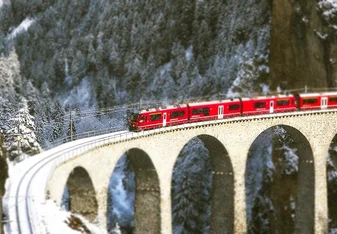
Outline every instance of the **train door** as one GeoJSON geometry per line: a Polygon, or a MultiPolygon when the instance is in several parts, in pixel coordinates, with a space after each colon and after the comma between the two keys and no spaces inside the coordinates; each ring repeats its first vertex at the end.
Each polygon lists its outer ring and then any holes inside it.
{"type": "Polygon", "coordinates": [[[167,126],[166,125],[167,117],[167,113],[165,113],[167,112],[163,113],[163,127],[167,126]]]}
{"type": "Polygon", "coordinates": [[[321,109],[326,109],[327,107],[327,97],[322,97],[321,100],[321,109]]]}
{"type": "Polygon", "coordinates": [[[218,119],[222,119],[224,114],[224,106],[218,106],[218,119]]]}
{"type": "Polygon", "coordinates": [[[274,111],[274,101],[270,101],[270,113],[273,113],[274,111]]]}

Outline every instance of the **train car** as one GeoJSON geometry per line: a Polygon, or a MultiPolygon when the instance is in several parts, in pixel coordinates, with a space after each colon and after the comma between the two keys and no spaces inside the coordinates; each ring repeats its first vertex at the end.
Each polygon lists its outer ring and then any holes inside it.
{"type": "Polygon", "coordinates": [[[167,107],[167,115],[166,126],[171,126],[176,125],[183,124],[188,122],[189,110],[188,105],[184,104],[182,105],[176,105],[167,107]]]}
{"type": "Polygon", "coordinates": [[[241,99],[237,98],[235,99],[233,99],[222,101],[222,103],[221,103],[224,107],[224,118],[228,118],[240,116],[242,115],[242,103],[241,99]]]}
{"type": "Polygon", "coordinates": [[[308,110],[312,110],[324,108],[323,109],[327,106],[327,98],[325,97],[322,99],[320,94],[318,93],[306,93],[304,94],[300,94],[299,102],[300,110],[304,110],[302,111],[308,110]]]}
{"type": "Polygon", "coordinates": [[[279,96],[275,96],[273,102],[274,100],[274,106],[273,113],[278,113],[287,112],[296,111],[298,107],[297,103],[298,98],[294,95],[277,95],[279,96]]]}
{"type": "Polygon", "coordinates": [[[330,108],[337,108],[337,92],[332,92],[330,93],[322,93],[321,96],[321,109],[330,108]]]}
{"type": "Polygon", "coordinates": [[[186,123],[188,119],[188,109],[187,105],[180,105],[178,106],[170,106],[168,107],[155,109],[155,108],[140,111],[139,113],[131,113],[129,120],[129,131],[136,131],[145,130],[175,125],[186,123]]]}
{"type": "Polygon", "coordinates": [[[296,96],[292,95],[277,95],[279,96],[264,97],[250,98],[246,98],[242,99],[243,111],[242,109],[243,115],[255,115],[259,114],[278,113],[294,111],[296,111],[298,106],[297,104],[297,100],[296,96]]]}
{"type": "Polygon", "coordinates": [[[264,114],[273,113],[274,111],[274,98],[272,97],[258,97],[254,98],[243,98],[242,101],[242,115],[251,115],[264,114]]]}
{"type": "Polygon", "coordinates": [[[228,100],[224,100],[207,102],[197,103],[191,103],[187,106],[189,106],[189,121],[192,122],[204,121],[211,120],[240,116],[242,111],[240,99],[232,99],[228,100]]]}
{"type": "Polygon", "coordinates": [[[218,118],[218,111],[219,101],[214,101],[210,102],[192,103],[191,103],[188,105],[189,109],[189,118],[190,122],[195,122],[202,121],[213,120],[218,118]]]}

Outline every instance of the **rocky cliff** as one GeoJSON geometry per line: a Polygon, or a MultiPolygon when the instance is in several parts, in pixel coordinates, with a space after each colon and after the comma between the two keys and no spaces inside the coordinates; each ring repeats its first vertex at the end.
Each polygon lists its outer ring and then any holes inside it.
{"type": "MultiPolygon", "coordinates": [[[[327,11],[335,8],[329,1],[320,1],[318,4],[316,0],[303,0],[299,1],[289,0],[274,0],[272,4],[271,36],[270,47],[270,86],[275,88],[281,81],[287,89],[302,88],[306,85],[313,88],[320,87],[336,87],[337,55],[336,50],[335,29],[333,26],[333,21],[330,16],[327,16],[327,11]]],[[[336,12],[332,12],[333,17],[336,12]]]]}

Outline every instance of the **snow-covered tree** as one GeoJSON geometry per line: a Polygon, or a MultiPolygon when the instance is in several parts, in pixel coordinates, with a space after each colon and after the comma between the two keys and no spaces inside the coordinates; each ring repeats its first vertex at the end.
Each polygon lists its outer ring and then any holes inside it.
{"type": "Polygon", "coordinates": [[[291,134],[283,126],[278,126],[264,132],[256,139],[251,147],[247,164],[246,181],[247,214],[248,226],[248,233],[270,233],[278,231],[284,233],[291,233],[295,228],[295,215],[297,187],[298,159],[297,151],[294,147],[296,144],[291,134]]]}
{"type": "Polygon", "coordinates": [[[22,107],[17,113],[14,118],[9,119],[13,123],[12,125],[13,127],[6,132],[7,138],[10,145],[8,147],[8,155],[11,160],[14,160],[17,156],[24,157],[28,156],[32,156],[40,152],[41,148],[36,138],[35,132],[35,128],[34,117],[29,114],[28,106],[26,99],[22,99],[22,107]]]}
{"type": "Polygon", "coordinates": [[[283,233],[290,233],[294,232],[295,228],[296,213],[295,212],[297,192],[297,188],[299,160],[299,156],[296,154],[297,150],[294,146],[294,140],[289,132],[283,126],[278,126],[274,129],[273,140],[273,147],[272,158],[275,168],[275,172],[273,176],[273,183],[270,189],[270,198],[272,202],[274,210],[274,219],[271,220],[271,230],[277,230],[283,233]]]}
{"type": "Polygon", "coordinates": [[[134,211],[135,187],[135,175],[133,170],[131,164],[126,155],[123,155],[117,163],[110,180],[108,191],[108,195],[107,224],[108,232],[111,233],[117,232],[120,228],[121,233],[133,233],[129,231],[134,229],[134,211]]]}
{"type": "Polygon", "coordinates": [[[211,164],[208,151],[202,142],[199,138],[193,138],[184,148],[177,160],[173,173],[172,190],[172,198],[173,232],[176,234],[186,233],[184,234],[208,233],[210,224],[211,190],[212,179],[211,174],[211,164]]]}
{"type": "Polygon", "coordinates": [[[273,182],[273,176],[275,168],[271,159],[271,152],[265,144],[262,150],[261,156],[262,160],[261,159],[262,165],[262,184],[260,188],[253,201],[252,208],[252,213],[250,218],[249,216],[249,220],[248,227],[249,233],[256,233],[266,234],[271,232],[270,222],[273,218],[273,205],[270,199],[270,188],[273,182]]]}
{"type": "Polygon", "coordinates": [[[30,113],[34,115],[36,111],[37,105],[37,89],[35,88],[30,80],[28,80],[26,86],[26,91],[27,99],[28,103],[27,104],[30,110],[30,113]]]}
{"type": "Polygon", "coordinates": [[[54,140],[58,138],[63,135],[63,131],[65,118],[65,113],[59,101],[57,99],[56,103],[55,101],[54,110],[51,117],[53,122],[52,139],[53,140],[54,140]]]}

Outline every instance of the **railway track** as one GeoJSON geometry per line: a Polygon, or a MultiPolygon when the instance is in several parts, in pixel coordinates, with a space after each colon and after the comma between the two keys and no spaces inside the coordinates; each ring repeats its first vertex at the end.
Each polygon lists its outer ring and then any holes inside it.
{"type": "Polygon", "coordinates": [[[106,135],[82,139],[75,142],[70,142],[42,153],[40,155],[27,159],[23,163],[19,163],[14,169],[14,173],[20,174],[14,177],[18,178],[11,182],[10,187],[16,187],[15,192],[9,188],[9,193],[7,197],[7,214],[9,215],[10,223],[8,233],[29,234],[33,234],[40,233],[40,227],[39,218],[34,209],[34,205],[45,200],[46,187],[50,172],[60,163],[70,158],[80,151],[102,144],[115,139],[119,139],[128,137],[132,137],[136,133],[130,133],[126,131],[122,131],[106,135]],[[33,183],[35,179],[41,176],[45,178],[45,184],[39,186],[39,188],[32,190],[33,183]],[[15,210],[11,208],[15,206],[15,210]],[[15,221],[16,225],[12,224],[15,221]]]}

